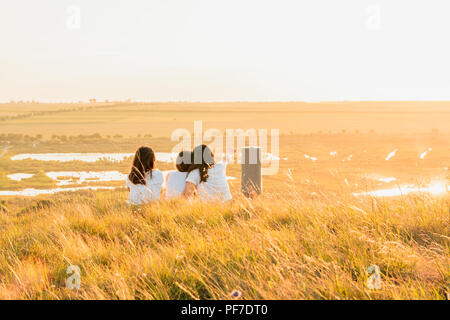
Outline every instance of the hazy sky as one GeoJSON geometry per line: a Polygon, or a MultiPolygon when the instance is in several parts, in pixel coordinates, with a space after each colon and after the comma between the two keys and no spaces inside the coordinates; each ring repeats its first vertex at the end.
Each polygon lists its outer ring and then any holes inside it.
{"type": "Polygon", "coordinates": [[[154,101],[181,100],[307,100],[450,100],[450,0],[307,0],[71,0],[15,0],[0,2],[0,101],[16,100],[71,101],[97,99],[131,99],[154,101]]]}

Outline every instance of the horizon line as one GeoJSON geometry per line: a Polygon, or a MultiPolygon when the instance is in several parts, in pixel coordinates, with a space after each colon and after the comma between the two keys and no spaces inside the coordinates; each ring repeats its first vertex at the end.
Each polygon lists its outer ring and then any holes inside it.
{"type": "Polygon", "coordinates": [[[394,103],[417,102],[450,102],[450,100],[432,99],[426,99],[422,100],[418,99],[412,100],[393,100],[389,99],[383,100],[354,100],[350,99],[342,100],[153,100],[135,100],[131,99],[121,100],[113,100],[105,99],[99,100],[95,98],[87,100],[57,101],[41,101],[32,99],[22,100],[0,100],[0,104],[96,104],[119,103],[140,103],[144,104],[161,103],[161,104],[168,103],[304,103],[313,104],[328,103],[369,102],[389,102],[394,103]]]}

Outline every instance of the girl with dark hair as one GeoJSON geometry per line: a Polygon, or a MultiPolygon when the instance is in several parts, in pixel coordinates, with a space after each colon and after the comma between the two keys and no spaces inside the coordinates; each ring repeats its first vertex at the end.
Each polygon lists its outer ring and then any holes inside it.
{"type": "Polygon", "coordinates": [[[186,182],[186,186],[183,194],[188,197],[198,194],[199,198],[203,200],[219,200],[224,201],[231,200],[232,197],[229,188],[226,175],[226,164],[222,162],[215,163],[214,159],[214,155],[208,146],[204,145],[200,145],[195,147],[192,153],[193,162],[189,167],[186,182]]]}
{"type": "Polygon", "coordinates": [[[176,161],[176,167],[177,171],[172,171],[167,174],[166,181],[166,199],[172,199],[180,197],[182,195],[185,188],[186,182],[187,173],[191,164],[193,163],[192,152],[188,151],[181,151],[178,155],[176,161]]]}
{"type": "Polygon", "coordinates": [[[149,147],[142,146],[138,148],[135,154],[130,172],[127,178],[127,187],[130,192],[128,202],[131,204],[139,205],[151,201],[159,200],[163,182],[163,175],[161,171],[155,168],[155,164],[156,160],[154,151],[149,147]]]}

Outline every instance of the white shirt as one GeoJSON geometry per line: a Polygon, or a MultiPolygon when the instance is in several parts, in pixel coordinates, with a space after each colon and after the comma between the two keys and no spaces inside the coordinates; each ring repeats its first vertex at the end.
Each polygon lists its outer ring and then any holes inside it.
{"type": "Polygon", "coordinates": [[[187,174],[186,172],[172,171],[170,172],[169,172],[167,176],[166,187],[166,195],[167,199],[171,199],[180,197],[184,191],[186,184],[186,180],[187,174]]]}
{"type": "Polygon", "coordinates": [[[186,179],[186,182],[190,182],[197,186],[198,196],[203,200],[219,200],[224,201],[231,200],[232,198],[228,184],[226,174],[226,163],[220,162],[215,164],[213,168],[208,169],[208,177],[206,182],[200,182],[200,173],[199,169],[194,170],[189,173],[186,179]]]}
{"type": "Polygon", "coordinates": [[[127,178],[126,184],[130,189],[128,204],[140,205],[146,203],[150,201],[156,201],[160,199],[160,194],[164,179],[161,171],[157,169],[152,170],[152,178],[149,172],[146,173],[146,185],[139,184],[135,185],[127,178]]]}

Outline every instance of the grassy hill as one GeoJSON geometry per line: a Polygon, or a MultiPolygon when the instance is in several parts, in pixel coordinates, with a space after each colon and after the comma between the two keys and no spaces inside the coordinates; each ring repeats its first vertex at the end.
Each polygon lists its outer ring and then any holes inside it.
{"type": "Polygon", "coordinates": [[[449,292],[450,273],[449,202],[445,197],[410,196],[395,200],[382,200],[328,197],[323,195],[307,196],[295,190],[281,194],[265,195],[252,201],[236,196],[232,204],[209,204],[185,200],[158,203],[141,207],[128,207],[125,203],[126,191],[82,192],[74,194],[59,194],[46,200],[15,198],[4,205],[0,217],[0,275],[0,299],[228,299],[233,290],[242,291],[242,299],[447,299],[449,292]],[[66,289],[66,268],[75,264],[81,269],[81,289],[77,290],[66,289]],[[367,267],[377,265],[381,270],[382,288],[372,290],[367,287],[367,267]]]}

